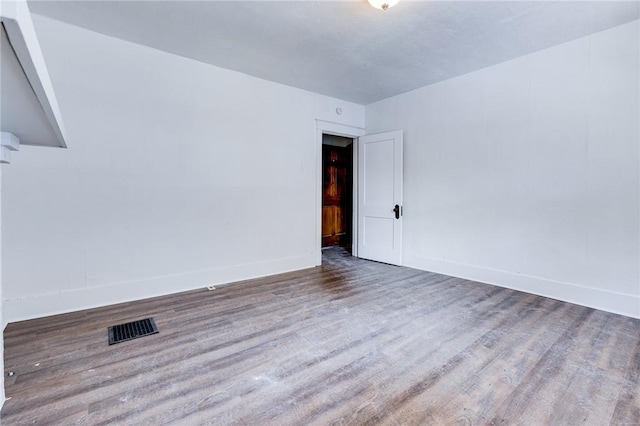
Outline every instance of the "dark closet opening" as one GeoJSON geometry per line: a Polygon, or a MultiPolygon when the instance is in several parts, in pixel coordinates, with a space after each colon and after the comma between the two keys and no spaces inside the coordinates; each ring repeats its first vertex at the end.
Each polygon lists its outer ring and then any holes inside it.
{"type": "Polygon", "coordinates": [[[323,135],[322,158],[323,182],[322,205],[322,247],[341,246],[351,253],[352,249],[353,203],[353,139],[330,135],[323,135]]]}

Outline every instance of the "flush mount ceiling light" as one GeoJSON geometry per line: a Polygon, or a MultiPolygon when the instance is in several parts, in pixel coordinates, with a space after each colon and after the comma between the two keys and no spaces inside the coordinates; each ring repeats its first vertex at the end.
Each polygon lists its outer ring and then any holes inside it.
{"type": "Polygon", "coordinates": [[[367,0],[369,4],[375,8],[383,10],[386,10],[393,6],[397,4],[399,0],[367,0]]]}

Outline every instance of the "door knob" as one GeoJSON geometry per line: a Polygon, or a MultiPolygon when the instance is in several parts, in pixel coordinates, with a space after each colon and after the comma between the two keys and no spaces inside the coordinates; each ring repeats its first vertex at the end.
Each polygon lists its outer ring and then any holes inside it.
{"type": "Polygon", "coordinates": [[[398,219],[400,218],[400,206],[397,204],[396,204],[393,210],[395,214],[395,218],[398,219]]]}

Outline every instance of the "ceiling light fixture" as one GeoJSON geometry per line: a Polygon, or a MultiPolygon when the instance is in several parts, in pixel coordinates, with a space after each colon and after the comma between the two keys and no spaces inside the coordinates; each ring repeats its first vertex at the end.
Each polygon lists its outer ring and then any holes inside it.
{"type": "Polygon", "coordinates": [[[390,9],[388,8],[392,7],[397,4],[399,0],[367,0],[371,6],[378,9],[385,10],[390,9]]]}

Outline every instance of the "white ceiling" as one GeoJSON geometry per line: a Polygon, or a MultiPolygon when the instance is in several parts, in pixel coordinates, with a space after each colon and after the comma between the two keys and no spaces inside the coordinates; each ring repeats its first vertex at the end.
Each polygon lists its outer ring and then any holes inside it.
{"type": "Polygon", "coordinates": [[[362,104],[367,104],[436,82],[473,71],[637,19],[640,15],[640,1],[530,1],[403,1],[386,12],[374,9],[363,0],[336,1],[55,1],[28,1],[32,12],[90,29],[98,32],[265,79],[362,104]]]}

